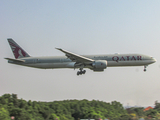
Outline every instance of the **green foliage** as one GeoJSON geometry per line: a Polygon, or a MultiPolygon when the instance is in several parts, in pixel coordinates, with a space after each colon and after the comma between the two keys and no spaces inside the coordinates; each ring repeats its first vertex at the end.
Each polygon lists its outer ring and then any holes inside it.
{"type": "Polygon", "coordinates": [[[146,116],[148,116],[152,118],[156,118],[157,112],[155,109],[151,109],[145,112],[146,116]]]}
{"type": "Polygon", "coordinates": [[[142,107],[134,107],[127,109],[127,110],[129,114],[134,114],[139,118],[143,117],[144,115],[144,110],[143,112],[144,108],[142,107]]]}
{"type": "Polygon", "coordinates": [[[60,118],[54,113],[52,113],[49,119],[55,120],[58,119],[59,120],[60,118]]]}
{"type": "Polygon", "coordinates": [[[160,108],[160,103],[157,102],[155,108],[145,112],[142,110],[145,108],[136,108],[124,109],[121,103],[114,101],[110,103],[108,103],[101,101],[91,100],[93,101],[83,100],[66,100],[62,101],[46,102],[42,102],[30,101],[32,100],[27,101],[22,99],[18,99],[16,94],[12,94],[12,95],[8,94],[4,94],[4,95],[0,97],[0,120],[9,120],[11,116],[14,116],[16,120],[57,120],[55,119],[62,120],[77,120],[81,118],[86,119],[90,118],[93,119],[100,119],[98,118],[104,119],[108,118],[111,120],[122,120],[137,119],[141,117],[143,117],[160,118],[160,112],[159,114],[160,108]]]}
{"type": "Polygon", "coordinates": [[[156,109],[159,113],[160,111],[160,102],[159,104],[156,100],[155,102],[155,111],[156,109]]]}
{"type": "Polygon", "coordinates": [[[0,120],[9,120],[10,118],[9,117],[9,113],[6,109],[2,107],[2,106],[1,104],[0,111],[0,120]]]}

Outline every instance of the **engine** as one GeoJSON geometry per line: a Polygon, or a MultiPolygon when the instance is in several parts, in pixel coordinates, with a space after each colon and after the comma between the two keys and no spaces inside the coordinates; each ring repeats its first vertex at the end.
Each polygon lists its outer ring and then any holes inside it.
{"type": "Polygon", "coordinates": [[[107,68],[107,61],[105,60],[97,60],[92,63],[93,69],[95,71],[105,71],[103,70],[107,68]]]}

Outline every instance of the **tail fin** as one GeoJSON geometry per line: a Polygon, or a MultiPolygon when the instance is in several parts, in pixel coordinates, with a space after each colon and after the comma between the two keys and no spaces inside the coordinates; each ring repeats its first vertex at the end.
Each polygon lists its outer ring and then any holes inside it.
{"type": "Polygon", "coordinates": [[[30,57],[28,53],[23,50],[13,39],[9,38],[7,39],[9,43],[9,44],[16,59],[27,57],[30,57]]]}

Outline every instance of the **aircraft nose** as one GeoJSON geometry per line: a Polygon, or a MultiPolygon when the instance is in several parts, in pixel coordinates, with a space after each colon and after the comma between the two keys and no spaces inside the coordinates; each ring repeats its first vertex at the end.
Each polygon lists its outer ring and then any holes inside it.
{"type": "Polygon", "coordinates": [[[154,57],[154,61],[156,62],[157,61],[154,57]]]}
{"type": "Polygon", "coordinates": [[[158,61],[156,59],[152,57],[153,62],[154,62],[158,61]]]}

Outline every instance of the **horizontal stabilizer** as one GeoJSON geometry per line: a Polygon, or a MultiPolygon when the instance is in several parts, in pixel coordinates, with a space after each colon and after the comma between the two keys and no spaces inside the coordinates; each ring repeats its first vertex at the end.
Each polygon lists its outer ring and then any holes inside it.
{"type": "Polygon", "coordinates": [[[3,58],[14,62],[25,62],[25,60],[16,59],[8,58],[3,58]]]}

